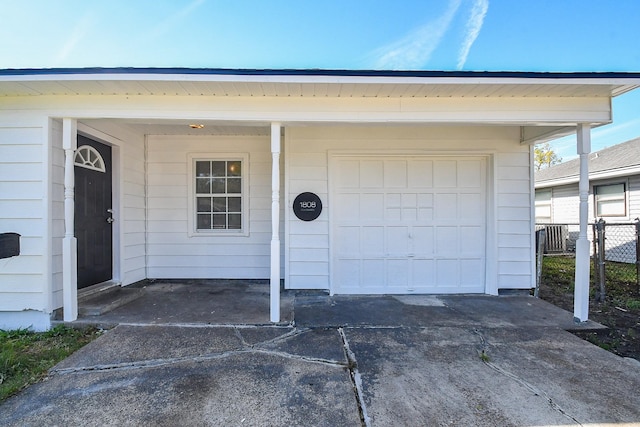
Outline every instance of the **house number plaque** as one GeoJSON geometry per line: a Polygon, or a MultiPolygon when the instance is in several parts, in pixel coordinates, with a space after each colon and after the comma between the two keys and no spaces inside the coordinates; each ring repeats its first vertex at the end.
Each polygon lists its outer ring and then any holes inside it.
{"type": "Polygon", "coordinates": [[[298,195],[294,200],[293,207],[294,212],[297,218],[304,221],[312,221],[318,218],[322,210],[322,203],[320,199],[316,194],[309,192],[305,192],[298,195]]]}

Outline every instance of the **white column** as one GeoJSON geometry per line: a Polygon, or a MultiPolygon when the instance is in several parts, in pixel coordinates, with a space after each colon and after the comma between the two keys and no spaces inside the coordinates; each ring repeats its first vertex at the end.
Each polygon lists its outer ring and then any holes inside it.
{"type": "Polygon", "coordinates": [[[74,195],[75,182],[74,177],[74,157],[77,146],[77,123],[75,119],[64,118],[63,121],[63,147],[65,155],[64,178],[64,214],[65,234],[63,240],[63,301],[64,321],[71,321],[76,320],[78,315],[77,296],[77,241],[74,234],[74,216],[75,212],[74,195]]]}
{"type": "Polygon", "coordinates": [[[578,322],[588,321],[589,297],[590,265],[590,243],[587,237],[588,215],[589,180],[588,169],[588,159],[591,149],[591,144],[590,125],[586,124],[579,124],[577,128],[577,151],[580,161],[579,190],[579,235],[576,244],[575,277],[574,306],[574,320],[578,322]]]}
{"type": "Polygon", "coordinates": [[[280,243],[279,234],[280,200],[280,159],[281,141],[280,139],[281,127],[280,123],[272,123],[271,128],[272,175],[272,211],[271,215],[272,225],[272,233],[270,259],[271,259],[270,272],[270,320],[275,323],[280,321],[280,243]]]}

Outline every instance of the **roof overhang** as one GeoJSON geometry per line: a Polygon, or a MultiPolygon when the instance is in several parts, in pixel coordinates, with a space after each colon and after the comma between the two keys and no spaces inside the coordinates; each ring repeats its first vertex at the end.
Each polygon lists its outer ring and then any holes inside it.
{"type": "Polygon", "coordinates": [[[60,69],[0,69],[0,96],[67,95],[157,95],[268,96],[359,97],[575,97],[612,97],[640,87],[640,73],[565,73],[509,72],[434,71],[305,70],[254,70],[167,68],[64,68],[60,69]]]}
{"type": "MultiPolygon", "coordinates": [[[[521,143],[534,144],[575,132],[576,123],[588,123],[597,126],[611,122],[611,98],[640,87],[640,73],[557,73],[521,72],[314,70],[261,70],[162,68],[62,68],[58,69],[0,69],[0,98],[29,99],[36,97],[52,97],[79,98],[88,96],[106,99],[124,96],[151,102],[157,97],[169,96],[195,99],[215,99],[219,105],[239,106],[243,100],[251,100],[251,106],[258,109],[267,104],[277,110],[273,114],[249,113],[247,122],[265,122],[282,117],[302,123],[310,118],[298,113],[310,106],[314,121],[339,122],[421,124],[436,123],[506,125],[521,126],[521,143]],[[529,106],[534,106],[547,114],[527,115],[529,106]],[[588,106],[576,114],[564,114],[579,110],[582,105],[588,106]],[[493,108],[492,116],[483,113],[493,108]],[[451,113],[444,119],[442,111],[451,113]],[[334,112],[328,107],[339,106],[334,112]],[[562,107],[556,110],[545,106],[562,107]]],[[[167,120],[166,115],[159,114],[156,120],[167,120]]]]}
{"type": "MultiPolygon", "coordinates": [[[[611,169],[589,173],[589,180],[593,181],[619,178],[634,175],[640,175],[640,165],[633,165],[633,166],[621,168],[611,169]]],[[[572,175],[548,180],[535,182],[534,186],[537,189],[547,188],[565,185],[575,184],[579,182],[579,174],[572,175]]]]}

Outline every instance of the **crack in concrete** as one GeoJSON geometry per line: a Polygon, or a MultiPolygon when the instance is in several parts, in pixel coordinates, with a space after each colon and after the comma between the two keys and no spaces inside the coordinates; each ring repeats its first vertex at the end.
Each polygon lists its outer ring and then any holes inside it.
{"type": "Polygon", "coordinates": [[[194,362],[203,362],[225,358],[240,354],[249,354],[253,353],[266,354],[294,360],[298,360],[310,363],[315,363],[333,367],[348,368],[348,362],[344,362],[326,359],[293,354],[285,352],[263,348],[264,345],[275,344],[285,342],[290,339],[305,333],[310,329],[295,329],[271,339],[252,344],[247,343],[238,328],[234,328],[237,338],[240,340],[242,347],[236,350],[232,350],[223,352],[197,356],[188,356],[168,358],[153,359],[119,363],[67,368],[53,369],[49,371],[49,375],[61,375],[86,372],[99,372],[150,368],[169,365],[191,361],[194,362]]]}
{"type": "Polygon", "coordinates": [[[344,329],[341,327],[337,329],[343,343],[344,352],[348,362],[348,367],[357,404],[362,426],[367,427],[371,427],[371,421],[367,413],[366,405],[364,399],[364,395],[362,387],[362,379],[358,369],[358,366],[355,354],[350,348],[344,329]]]}
{"type": "Polygon", "coordinates": [[[559,405],[548,394],[522,378],[504,369],[490,361],[487,350],[489,345],[487,341],[480,330],[476,329],[473,329],[473,333],[479,336],[481,345],[481,351],[479,351],[480,358],[485,365],[497,372],[516,382],[532,393],[533,395],[541,397],[547,400],[547,402],[551,408],[581,426],[584,426],[581,422],[567,412],[559,405]]]}

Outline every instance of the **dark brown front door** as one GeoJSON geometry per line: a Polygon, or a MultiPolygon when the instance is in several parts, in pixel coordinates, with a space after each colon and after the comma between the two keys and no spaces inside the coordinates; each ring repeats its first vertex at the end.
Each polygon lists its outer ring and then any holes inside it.
{"type": "Polygon", "coordinates": [[[111,147],[78,135],[78,148],[75,159],[75,231],[78,248],[78,289],[112,279],[112,190],[111,147]]]}

